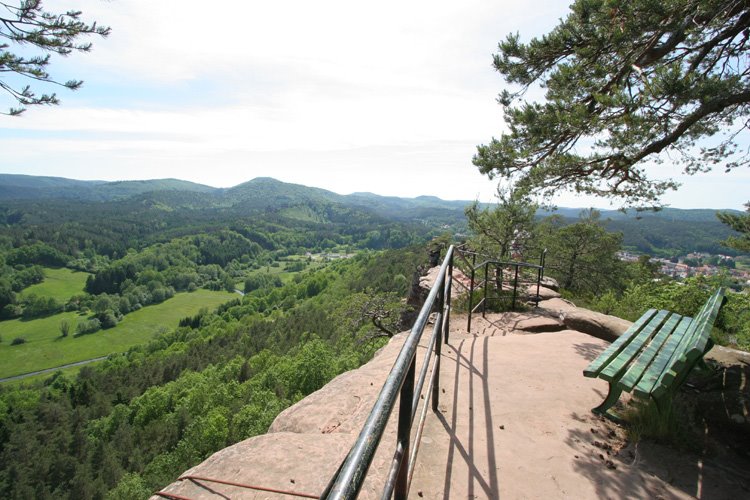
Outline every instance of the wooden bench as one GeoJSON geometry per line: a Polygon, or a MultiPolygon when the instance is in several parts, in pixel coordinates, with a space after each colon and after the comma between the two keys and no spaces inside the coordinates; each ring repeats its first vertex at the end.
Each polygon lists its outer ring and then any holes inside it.
{"type": "Polygon", "coordinates": [[[618,400],[623,390],[643,399],[652,398],[656,404],[658,410],[661,414],[671,402],[671,397],[697,362],[702,362],[702,357],[713,345],[710,336],[711,329],[721,307],[725,301],[723,289],[719,288],[708,300],[694,318],[684,316],[668,311],[651,309],[646,312],[624,333],[592,362],[583,372],[586,377],[598,377],[609,382],[609,392],[603,403],[591,411],[620,422],[617,416],[608,411],[618,400]]]}

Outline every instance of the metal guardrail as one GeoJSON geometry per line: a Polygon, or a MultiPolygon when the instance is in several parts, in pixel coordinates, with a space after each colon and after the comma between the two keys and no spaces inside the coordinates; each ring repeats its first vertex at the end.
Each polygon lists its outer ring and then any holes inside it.
{"type": "Polygon", "coordinates": [[[519,270],[524,269],[535,271],[535,280],[527,283],[536,283],[536,292],[535,303],[538,304],[541,283],[544,273],[546,254],[546,248],[541,253],[538,265],[524,262],[508,261],[501,261],[486,257],[478,253],[458,248],[455,255],[459,255],[470,271],[468,292],[467,331],[471,333],[472,314],[482,307],[482,317],[485,317],[488,301],[494,299],[498,299],[502,297],[490,297],[488,293],[490,280],[490,269],[495,270],[500,277],[496,282],[498,290],[502,292],[503,283],[502,276],[502,268],[513,268],[511,309],[515,311],[519,282],[519,270]],[[477,304],[473,304],[474,296],[474,290],[483,289],[483,297],[477,304]],[[483,270],[484,275],[482,281],[476,282],[477,270],[483,270]],[[477,256],[486,259],[479,264],[476,264],[477,256]],[[471,262],[467,257],[471,255],[471,262]]]}
{"type": "Polygon", "coordinates": [[[381,498],[386,499],[394,498],[399,500],[407,498],[429,401],[433,411],[437,411],[439,399],[439,379],[441,348],[443,343],[447,342],[450,323],[450,310],[454,249],[452,245],[447,252],[435,282],[387,378],[375,404],[356,441],[322,495],[320,499],[355,499],[363,484],[384,432],[389,418],[399,398],[397,441],[396,449],[381,498]],[[437,312],[432,333],[421,371],[415,385],[417,347],[434,308],[437,312]],[[410,438],[423,387],[433,354],[434,359],[424,402],[414,439],[410,438]]]}

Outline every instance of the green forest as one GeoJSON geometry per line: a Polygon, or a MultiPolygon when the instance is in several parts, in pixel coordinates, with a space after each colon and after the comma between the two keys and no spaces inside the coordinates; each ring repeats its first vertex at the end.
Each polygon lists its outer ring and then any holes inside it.
{"type": "MultiPolygon", "coordinates": [[[[11,499],[42,498],[111,499],[145,498],[215,451],[265,431],[279,412],[327,383],[338,374],[363,364],[394,333],[410,327],[414,284],[438,249],[460,241],[499,257],[513,254],[534,263],[544,247],[548,251],[546,274],[558,279],[566,296],[589,307],[631,319],[648,307],[668,307],[688,314],[719,284],[742,288],[726,275],[680,282],[661,280],[647,256],[636,263],[624,263],[615,256],[623,247],[623,233],[612,231],[598,212],[588,210],[575,219],[556,215],[539,218],[536,205],[524,198],[509,196],[493,207],[473,205],[466,209],[432,199],[398,200],[361,195],[354,200],[331,197],[323,191],[264,179],[219,194],[162,182],[133,189],[106,187],[98,195],[43,197],[44,182],[24,198],[20,186],[0,203],[0,377],[18,375],[77,361],[105,358],[90,364],[0,384],[0,497],[11,499]]],[[[750,305],[747,294],[732,294],[715,331],[716,341],[750,350],[750,305]]]]}

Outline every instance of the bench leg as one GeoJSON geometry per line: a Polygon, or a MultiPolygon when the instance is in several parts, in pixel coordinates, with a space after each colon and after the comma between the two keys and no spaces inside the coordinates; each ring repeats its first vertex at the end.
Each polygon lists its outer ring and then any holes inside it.
{"type": "Polygon", "coordinates": [[[597,415],[601,415],[617,423],[621,423],[623,419],[607,411],[619,400],[622,390],[616,387],[610,381],[609,386],[609,391],[607,396],[602,404],[590,410],[597,415]]]}

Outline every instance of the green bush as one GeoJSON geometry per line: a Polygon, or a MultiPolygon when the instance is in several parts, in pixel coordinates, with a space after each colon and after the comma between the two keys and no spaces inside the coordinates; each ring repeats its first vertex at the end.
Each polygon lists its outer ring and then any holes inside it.
{"type": "Polygon", "coordinates": [[[92,319],[80,322],[76,328],[76,334],[79,335],[94,333],[100,330],[102,326],[100,320],[96,318],[92,318],[92,319]]]}
{"type": "Polygon", "coordinates": [[[13,346],[23,344],[27,342],[25,338],[21,337],[16,337],[11,341],[11,345],[13,346]]]}

